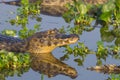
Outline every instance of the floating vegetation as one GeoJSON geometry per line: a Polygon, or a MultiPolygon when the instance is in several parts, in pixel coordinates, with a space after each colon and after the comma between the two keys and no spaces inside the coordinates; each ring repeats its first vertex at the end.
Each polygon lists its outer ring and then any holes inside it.
{"type": "Polygon", "coordinates": [[[78,62],[78,65],[83,65],[84,60],[87,55],[88,54],[92,52],[88,49],[89,48],[85,46],[84,43],[78,42],[78,45],[73,47],[73,48],[69,46],[67,46],[65,47],[65,51],[63,52],[67,53],[62,57],[60,59],[62,60],[69,59],[70,54],[71,55],[73,55],[77,58],[73,60],[76,62],[78,62]]]}
{"type": "Polygon", "coordinates": [[[15,30],[4,30],[3,29],[2,34],[10,36],[16,36],[17,31],[15,30]]]}
{"type": "Polygon", "coordinates": [[[16,52],[16,54],[12,52],[8,52],[4,50],[1,50],[0,53],[0,70],[5,69],[16,69],[22,67],[28,67],[30,62],[30,58],[29,54],[18,53],[18,55],[16,52]]]}
{"type": "Polygon", "coordinates": [[[29,71],[29,66],[25,66],[27,67],[20,67],[16,69],[8,69],[4,68],[1,70],[0,71],[0,79],[2,80],[6,80],[6,77],[13,77],[15,75],[21,77],[24,73],[29,71]]]}
{"type": "Polygon", "coordinates": [[[29,18],[32,19],[36,19],[37,22],[40,22],[41,20],[40,16],[39,18],[40,11],[40,7],[41,1],[39,0],[38,1],[34,3],[30,3],[29,0],[21,0],[21,8],[20,6],[17,10],[17,15],[15,19],[12,19],[9,21],[11,24],[12,25],[20,26],[21,28],[21,30],[19,30],[18,34],[20,38],[25,38],[32,35],[33,34],[40,29],[40,23],[36,23],[33,27],[33,29],[29,29],[28,27],[29,23],[29,18]]]}
{"type": "Polygon", "coordinates": [[[107,3],[95,5],[91,4],[84,4],[86,3],[81,0],[77,0],[79,1],[74,0],[73,3],[74,4],[67,4],[68,11],[64,14],[63,13],[63,17],[66,21],[67,22],[71,22],[69,21],[74,20],[74,24],[76,25],[85,26],[91,26],[91,21],[92,23],[95,19],[98,25],[99,24],[103,25],[104,23],[106,24],[110,24],[114,26],[119,26],[120,24],[120,4],[119,6],[120,1],[118,0],[108,0],[108,2],[107,3]]]}
{"type": "Polygon", "coordinates": [[[0,78],[1,80],[5,80],[5,77],[17,75],[18,76],[20,76],[24,73],[29,71],[30,65],[30,58],[29,54],[18,53],[8,52],[4,50],[0,50],[0,78]]]}
{"type": "Polygon", "coordinates": [[[110,78],[109,76],[108,79],[105,80],[119,80],[120,78],[120,74],[110,74],[110,78]]]}
{"type": "Polygon", "coordinates": [[[87,31],[88,32],[94,30],[94,28],[92,27],[87,27],[76,25],[73,27],[71,27],[68,29],[70,33],[79,34],[80,35],[84,32],[82,31],[87,31]]]}
{"type": "Polygon", "coordinates": [[[69,58],[70,55],[75,55],[73,56],[77,59],[73,60],[79,64],[79,65],[83,65],[84,60],[88,54],[95,54],[97,58],[97,65],[98,65],[102,64],[102,60],[106,60],[107,57],[111,55],[112,57],[116,59],[120,59],[120,47],[118,46],[113,46],[115,45],[111,46],[113,45],[109,46],[109,45],[104,46],[104,43],[102,41],[98,41],[97,44],[97,50],[96,51],[90,50],[86,45],[85,47],[84,43],[78,42],[78,44],[77,45],[73,47],[67,46],[65,47],[65,51],[63,52],[67,53],[59,59],[64,60],[70,59],[69,58]]]}
{"type": "Polygon", "coordinates": [[[120,59],[120,42],[119,35],[120,29],[119,31],[120,21],[119,15],[120,17],[120,6],[118,4],[120,1],[118,0],[110,0],[107,2],[108,3],[95,5],[91,4],[86,4],[80,0],[77,0],[80,2],[78,2],[75,0],[71,6],[71,4],[67,4],[68,11],[64,14],[63,13],[63,17],[69,24],[73,19],[74,23],[74,27],[69,27],[68,29],[69,33],[82,34],[84,30],[85,31],[91,31],[99,24],[101,24],[100,32],[102,41],[99,41],[95,44],[97,44],[97,50],[95,51],[88,49],[84,44],[84,47],[79,44],[74,47],[73,48],[68,46],[65,48],[65,52],[66,54],[62,57],[61,58],[62,60],[70,58],[69,57],[69,55],[73,54],[73,55],[78,58],[74,60],[77,62],[79,63],[77,64],[82,64],[86,55],[90,53],[90,54],[93,53],[96,55],[97,59],[97,65],[102,64],[102,60],[106,60],[106,59],[110,54],[113,58],[118,59],[120,59]],[[104,42],[110,43],[108,42],[113,42],[116,44],[114,45],[104,45],[104,42]],[[92,27],[91,24],[94,20],[95,22],[95,23],[92,27]],[[86,47],[87,49],[88,53],[87,51],[85,54],[86,47]],[[80,52],[81,48],[83,50],[80,52]],[[82,55],[79,53],[83,53],[82,55]],[[111,8],[109,7],[110,5],[111,7],[111,8]]]}

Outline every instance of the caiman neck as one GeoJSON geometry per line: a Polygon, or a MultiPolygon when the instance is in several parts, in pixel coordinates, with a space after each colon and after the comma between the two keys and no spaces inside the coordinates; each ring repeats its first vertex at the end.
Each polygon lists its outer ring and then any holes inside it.
{"type": "Polygon", "coordinates": [[[18,38],[4,35],[0,34],[0,50],[3,50],[1,49],[14,52],[26,52],[27,48],[28,45],[26,40],[22,40],[18,38]]]}

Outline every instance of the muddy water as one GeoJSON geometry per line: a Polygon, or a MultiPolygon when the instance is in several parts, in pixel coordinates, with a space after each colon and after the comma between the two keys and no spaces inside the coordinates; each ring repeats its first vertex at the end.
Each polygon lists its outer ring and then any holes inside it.
{"type": "MultiPolygon", "coordinates": [[[[78,77],[74,80],[106,80],[109,76],[109,75],[86,70],[87,67],[94,66],[96,65],[96,56],[92,54],[88,55],[85,59],[84,64],[83,62],[83,66],[78,66],[74,61],[73,62],[74,58],[73,56],[70,56],[70,59],[66,61],[64,61],[64,62],[73,67],[77,70],[78,74],[78,77]]],[[[12,6],[3,4],[0,4],[0,31],[6,29],[13,29],[17,30],[21,29],[18,27],[12,26],[6,21],[9,20],[9,18],[15,18],[16,14],[16,10],[17,8],[16,6],[12,6]]],[[[42,30],[46,30],[54,28],[59,28],[63,26],[68,26],[67,22],[66,24],[63,18],[59,17],[55,17],[44,15],[41,14],[40,16],[42,17],[41,28],[42,30]]],[[[84,42],[86,46],[87,46],[91,49],[96,50],[97,47],[96,42],[99,40],[101,40],[99,30],[101,29],[97,28],[91,32],[84,32],[80,37],[80,42],[84,42]]],[[[35,70],[30,69],[30,70],[19,77],[19,76],[15,75],[12,77],[8,76],[7,78],[6,76],[6,80],[40,80],[41,78],[41,74],[37,72],[33,71],[35,70]]],[[[72,80],[71,78],[63,75],[58,75],[55,77],[49,78],[46,76],[44,76],[44,80],[72,80]]],[[[56,49],[52,52],[55,57],[59,59],[60,57],[64,55],[65,54],[61,51],[64,51],[64,48],[58,48],[56,49]]],[[[115,64],[119,64],[119,60],[116,60],[110,57],[108,57],[106,61],[107,62],[103,61],[103,64],[110,64],[114,63],[115,64]]],[[[28,24],[29,28],[33,28],[31,27],[37,22],[33,20],[31,20],[29,26],[28,24]]]]}

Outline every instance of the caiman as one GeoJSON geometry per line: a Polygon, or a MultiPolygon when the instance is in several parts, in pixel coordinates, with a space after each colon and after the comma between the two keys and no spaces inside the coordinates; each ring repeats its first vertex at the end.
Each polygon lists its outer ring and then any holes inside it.
{"type": "Polygon", "coordinates": [[[35,53],[48,53],[55,49],[57,47],[66,45],[71,44],[77,42],[79,38],[78,35],[74,34],[66,35],[68,34],[62,34],[59,32],[60,31],[56,29],[52,29],[50,30],[38,32],[29,37],[25,39],[21,39],[9,36],[7,36],[0,34],[0,50],[4,49],[5,50],[15,52],[28,52],[33,54],[33,53],[37,54],[35,53]]]}
{"type": "Polygon", "coordinates": [[[112,73],[116,74],[120,74],[120,66],[114,65],[116,64],[108,64],[100,66],[89,67],[86,69],[98,72],[102,73],[106,74],[105,73],[109,74],[112,73]]]}
{"type": "MultiPolygon", "coordinates": [[[[30,3],[34,3],[36,2],[39,3],[37,2],[41,3],[40,7],[41,6],[40,10],[42,14],[45,14],[55,16],[60,16],[68,10],[65,6],[66,6],[67,3],[73,4],[73,1],[78,1],[79,3],[79,0],[29,0],[30,3]]],[[[87,4],[88,3],[95,5],[98,4],[103,4],[107,2],[109,0],[80,0],[87,4]]],[[[0,3],[4,3],[7,4],[20,6],[21,5],[20,2],[22,0],[14,0],[8,1],[2,0],[0,3]]]]}
{"type": "Polygon", "coordinates": [[[15,52],[29,52],[31,56],[31,62],[32,60],[31,65],[32,69],[36,71],[36,70],[40,72],[41,73],[48,75],[50,77],[55,76],[59,74],[61,74],[69,76],[72,78],[76,78],[77,76],[77,71],[73,68],[62,62],[55,58],[50,52],[52,52],[52,50],[53,50],[57,47],[66,45],[71,44],[77,42],[79,38],[78,35],[74,34],[66,35],[68,34],[62,34],[58,31],[60,30],[54,29],[52,29],[50,30],[38,32],[29,37],[25,39],[23,39],[7,36],[0,34],[0,50],[4,49],[5,50],[15,52]]]}

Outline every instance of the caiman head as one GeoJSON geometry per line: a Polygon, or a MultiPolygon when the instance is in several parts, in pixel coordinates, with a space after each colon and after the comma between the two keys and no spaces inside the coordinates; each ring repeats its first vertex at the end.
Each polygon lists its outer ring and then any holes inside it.
{"type": "Polygon", "coordinates": [[[55,49],[57,47],[67,45],[72,44],[78,41],[79,38],[78,35],[74,34],[68,34],[70,35],[64,34],[62,34],[58,31],[60,30],[54,29],[46,31],[38,32],[32,36],[27,39],[28,44],[29,48],[28,46],[28,52],[33,53],[48,53],[55,49]]]}

